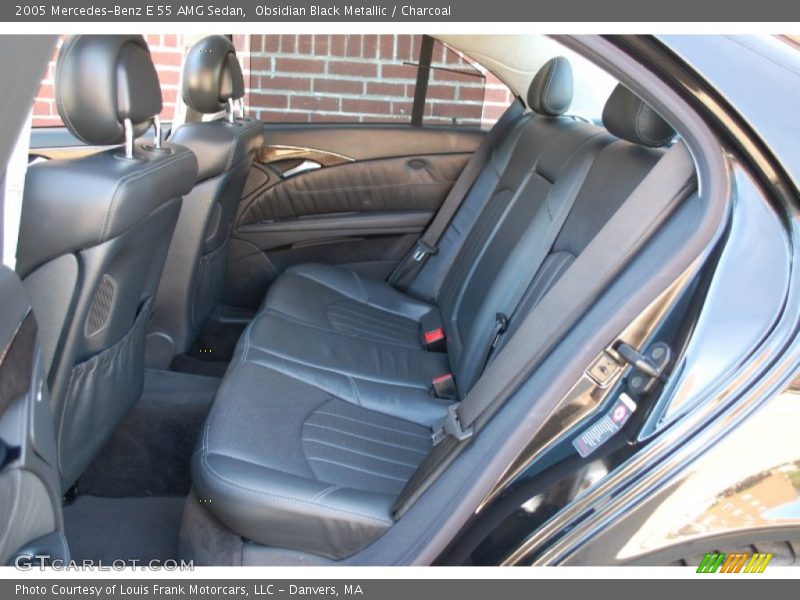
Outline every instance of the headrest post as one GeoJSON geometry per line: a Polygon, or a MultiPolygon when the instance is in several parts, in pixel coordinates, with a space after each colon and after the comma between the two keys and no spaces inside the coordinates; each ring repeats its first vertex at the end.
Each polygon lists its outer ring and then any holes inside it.
{"type": "Polygon", "coordinates": [[[238,103],[239,111],[239,118],[242,120],[246,119],[245,118],[245,109],[244,100],[243,98],[239,98],[237,102],[238,103]]]}
{"type": "Polygon", "coordinates": [[[228,121],[231,123],[235,123],[235,117],[236,119],[235,110],[235,100],[232,98],[228,98],[228,121]]]}
{"type": "Polygon", "coordinates": [[[159,115],[155,115],[153,118],[153,123],[155,132],[154,139],[154,149],[162,149],[162,126],[159,115]]]}
{"type": "Polygon", "coordinates": [[[134,158],[134,137],[133,124],[129,118],[125,118],[123,123],[124,127],[125,139],[125,157],[131,159],[129,158],[134,158]]]}

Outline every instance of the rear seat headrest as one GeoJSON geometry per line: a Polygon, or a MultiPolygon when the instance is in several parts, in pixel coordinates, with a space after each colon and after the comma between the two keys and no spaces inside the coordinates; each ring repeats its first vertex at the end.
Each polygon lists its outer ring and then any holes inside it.
{"type": "Polygon", "coordinates": [[[602,120],[607,130],[615,136],[637,144],[652,147],[657,147],[666,145],[673,139],[676,133],[668,123],[651,107],[621,84],[617,84],[606,103],[603,111],[602,120]]]}
{"type": "Polygon", "coordinates": [[[561,115],[569,109],[573,98],[573,79],[571,65],[565,57],[559,56],[551,59],[542,66],[531,82],[528,93],[527,102],[530,109],[539,114],[553,116],[561,115]]]}
{"type": "Polygon", "coordinates": [[[188,52],[183,73],[182,95],[186,104],[198,112],[208,114],[218,112],[226,108],[229,99],[238,100],[244,96],[244,79],[234,46],[228,38],[220,35],[212,35],[201,40],[188,52]]]}
{"type": "Polygon", "coordinates": [[[147,45],[143,37],[138,35],[76,35],[67,39],[58,56],[55,74],[55,99],[60,116],[68,129],[85,143],[95,145],[113,145],[125,141],[124,119],[130,119],[136,138],[149,128],[153,118],[162,111],[162,98],[158,77],[147,45]]]}

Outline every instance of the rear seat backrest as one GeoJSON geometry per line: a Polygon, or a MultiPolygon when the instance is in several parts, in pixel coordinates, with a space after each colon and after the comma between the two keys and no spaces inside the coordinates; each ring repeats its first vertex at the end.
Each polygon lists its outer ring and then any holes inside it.
{"type": "Polygon", "coordinates": [[[529,86],[527,104],[532,111],[526,114],[516,123],[492,152],[487,162],[439,241],[437,252],[429,258],[408,289],[410,295],[428,301],[436,300],[456,259],[468,241],[473,245],[471,238],[477,220],[486,206],[492,205],[497,197],[506,194],[515,189],[546,147],[548,140],[556,131],[555,123],[560,127],[580,126],[579,122],[561,115],[568,109],[572,99],[573,80],[571,66],[564,57],[552,58],[539,70],[529,86]],[[549,92],[553,96],[545,99],[549,92]]]}
{"type": "MultiPolygon", "coordinates": [[[[609,99],[603,116],[617,140],[599,128],[554,115],[528,117],[519,124],[514,135],[497,149],[491,161],[507,159],[503,168],[497,168],[495,191],[477,218],[445,278],[437,300],[448,342],[449,361],[461,398],[470,389],[483,370],[494,333],[497,315],[511,313],[519,301],[523,312],[529,310],[614,213],[664,153],[657,146],[672,140],[672,130],[659,116],[625,88],[620,85],[609,99]],[[565,222],[555,221],[556,208],[566,202],[574,202],[565,222]]],[[[529,94],[529,104],[542,107],[548,102],[532,99],[529,94]]],[[[531,91],[535,99],[540,94],[534,79],[531,91]]],[[[569,104],[562,100],[558,108],[565,111],[569,104]]]]}
{"type": "MultiPolygon", "coordinates": [[[[452,371],[463,394],[468,390],[482,369],[486,348],[491,341],[497,313],[505,313],[524,292],[539,267],[539,262],[549,250],[549,244],[563,221],[556,220],[557,210],[573,200],[593,159],[601,147],[609,142],[609,137],[599,128],[573,121],[564,123],[552,122],[548,125],[556,131],[545,144],[545,148],[512,197],[501,203],[499,198],[489,205],[479,219],[476,229],[488,230],[488,235],[475,236],[477,245],[472,242],[459,255],[445,282],[439,298],[439,304],[448,339],[448,352],[452,371]]],[[[524,146],[517,149],[517,155],[525,155],[524,146]]]]}
{"type": "MultiPolygon", "coordinates": [[[[532,261],[546,249],[536,249],[547,236],[543,235],[553,223],[556,208],[564,202],[571,202],[590,161],[610,138],[602,129],[562,116],[571,103],[572,77],[570,65],[566,59],[558,57],[549,61],[531,82],[527,104],[536,111],[525,115],[496,149],[442,240],[440,254],[431,258],[419,277],[423,282],[435,274],[442,280],[437,299],[446,335],[451,368],[462,394],[466,392],[482,369],[485,350],[492,337],[496,314],[520,296],[538,268],[532,261]],[[446,266],[448,272],[442,277],[438,272],[446,266]]],[[[416,280],[410,291],[420,291],[416,280]]]]}
{"type": "MultiPolygon", "coordinates": [[[[600,150],[591,167],[568,218],[534,279],[519,304],[518,313],[523,315],[530,311],[608,221],[664,154],[665,148],[675,136],[674,130],[652,109],[622,85],[618,85],[607,101],[603,114],[603,121],[608,131],[618,139],[600,150]]],[[[504,339],[508,339],[514,332],[520,320],[513,321],[504,339]]]]}

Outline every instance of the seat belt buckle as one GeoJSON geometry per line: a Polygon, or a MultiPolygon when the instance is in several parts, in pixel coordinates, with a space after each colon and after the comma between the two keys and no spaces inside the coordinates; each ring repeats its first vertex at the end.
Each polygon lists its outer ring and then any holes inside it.
{"type": "Polygon", "coordinates": [[[442,352],[446,350],[446,340],[445,333],[442,327],[441,327],[428,331],[424,331],[423,336],[424,345],[427,351],[442,352]]]}
{"type": "Polygon", "coordinates": [[[474,427],[470,426],[464,429],[461,424],[458,415],[458,409],[461,403],[457,402],[448,406],[446,415],[443,423],[437,430],[432,433],[432,442],[435,447],[449,435],[456,439],[458,442],[464,441],[472,437],[474,433],[474,427]]]}
{"type": "Polygon", "coordinates": [[[435,377],[432,381],[432,387],[437,398],[444,399],[453,399],[457,397],[457,392],[454,378],[451,372],[435,377]]]}
{"type": "Polygon", "coordinates": [[[419,240],[416,245],[411,257],[413,261],[417,262],[421,262],[426,259],[429,255],[436,254],[438,248],[431,246],[423,241],[419,240]]]}

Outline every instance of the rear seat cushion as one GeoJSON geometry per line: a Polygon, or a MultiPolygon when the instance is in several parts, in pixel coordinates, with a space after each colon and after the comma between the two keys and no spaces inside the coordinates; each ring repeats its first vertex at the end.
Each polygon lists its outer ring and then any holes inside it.
{"type": "Polygon", "coordinates": [[[417,348],[421,347],[421,333],[423,327],[437,328],[439,322],[438,309],[433,305],[416,300],[400,292],[384,281],[363,278],[350,269],[322,264],[302,264],[289,269],[273,284],[263,304],[263,308],[310,325],[379,342],[390,342],[397,345],[417,348]]]}
{"type": "Polygon", "coordinates": [[[193,464],[193,480],[199,496],[226,526],[261,544],[311,552],[332,558],[344,558],[369,544],[392,525],[391,504],[431,447],[429,428],[360,407],[301,380],[244,359],[228,372],[209,416],[193,464]]]}
{"type": "Polygon", "coordinates": [[[373,342],[305,325],[266,310],[257,316],[244,332],[233,360],[250,361],[307,381],[355,405],[379,410],[384,413],[430,427],[443,417],[450,402],[436,398],[432,393],[431,382],[435,377],[448,372],[448,362],[445,354],[403,347],[381,342],[373,342]]]}

